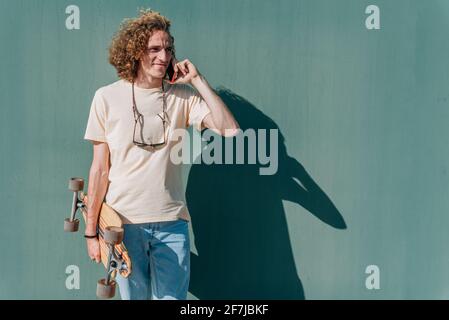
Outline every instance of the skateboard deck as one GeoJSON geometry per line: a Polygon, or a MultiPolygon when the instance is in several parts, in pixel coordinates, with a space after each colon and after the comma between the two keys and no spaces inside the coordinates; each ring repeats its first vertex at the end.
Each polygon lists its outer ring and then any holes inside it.
{"type": "MultiPolygon", "coordinates": [[[[105,228],[109,226],[118,227],[122,228],[123,224],[121,219],[114,209],[107,205],[104,201],[100,210],[98,224],[99,234],[99,238],[101,261],[107,270],[108,266],[109,249],[103,237],[104,232],[105,228]]],[[[117,253],[123,260],[126,264],[127,268],[119,271],[121,276],[127,278],[131,272],[131,260],[128,254],[128,252],[123,242],[114,246],[117,253]]],[[[86,209],[87,207],[88,197],[82,191],[80,194],[80,199],[84,204],[86,209]]],[[[87,210],[83,208],[82,212],[83,216],[85,222],[87,222],[87,210]]]]}

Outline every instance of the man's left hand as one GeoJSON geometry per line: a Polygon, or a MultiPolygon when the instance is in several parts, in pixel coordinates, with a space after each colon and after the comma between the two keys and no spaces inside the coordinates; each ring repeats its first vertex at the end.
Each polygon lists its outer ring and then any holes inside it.
{"type": "Polygon", "coordinates": [[[175,84],[191,84],[192,79],[193,79],[199,76],[199,73],[196,67],[187,59],[186,59],[182,61],[177,61],[175,60],[173,61],[174,65],[173,65],[175,73],[174,76],[175,81],[170,83],[175,84]]]}

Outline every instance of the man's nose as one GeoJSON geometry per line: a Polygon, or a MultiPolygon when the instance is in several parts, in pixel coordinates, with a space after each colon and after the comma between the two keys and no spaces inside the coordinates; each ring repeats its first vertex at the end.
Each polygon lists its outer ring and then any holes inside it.
{"type": "Polygon", "coordinates": [[[168,63],[170,58],[171,57],[169,52],[166,51],[168,50],[162,49],[158,54],[158,60],[164,63],[168,63]]]}

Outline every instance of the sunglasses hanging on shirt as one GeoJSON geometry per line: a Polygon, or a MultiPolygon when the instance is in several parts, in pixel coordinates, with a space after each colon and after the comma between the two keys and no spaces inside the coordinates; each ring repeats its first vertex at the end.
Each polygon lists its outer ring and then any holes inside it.
{"type": "Polygon", "coordinates": [[[135,99],[134,86],[134,82],[132,82],[132,93],[133,105],[132,107],[135,121],[133,135],[133,142],[136,146],[143,147],[151,147],[153,148],[162,146],[166,144],[166,131],[168,123],[168,120],[166,116],[166,102],[164,85],[162,80],[162,90],[163,100],[162,113],[152,117],[146,117],[138,111],[135,99]]]}

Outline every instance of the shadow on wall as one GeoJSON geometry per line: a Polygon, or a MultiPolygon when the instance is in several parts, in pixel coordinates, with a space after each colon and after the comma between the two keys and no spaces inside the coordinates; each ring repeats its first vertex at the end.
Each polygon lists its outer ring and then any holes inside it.
{"type": "MultiPolygon", "coordinates": [[[[192,219],[196,247],[199,255],[191,253],[191,278],[189,291],[200,299],[305,299],[304,290],[296,269],[282,200],[287,200],[299,204],[325,223],[339,229],[347,229],[343,218],[331,201],[307,173],[298,161],[288,156],[283,136],[279,130],[278,145],[278,172],[273,175],[259,175],[260,164],[193,164],[190,171],[186,191],[186,199],[192,219]]],[[[217,93],[229,108],[240,125],[241,129],[280,129],[274,122],[246,100],[226,89],[220,88],[217,93]]]]}

